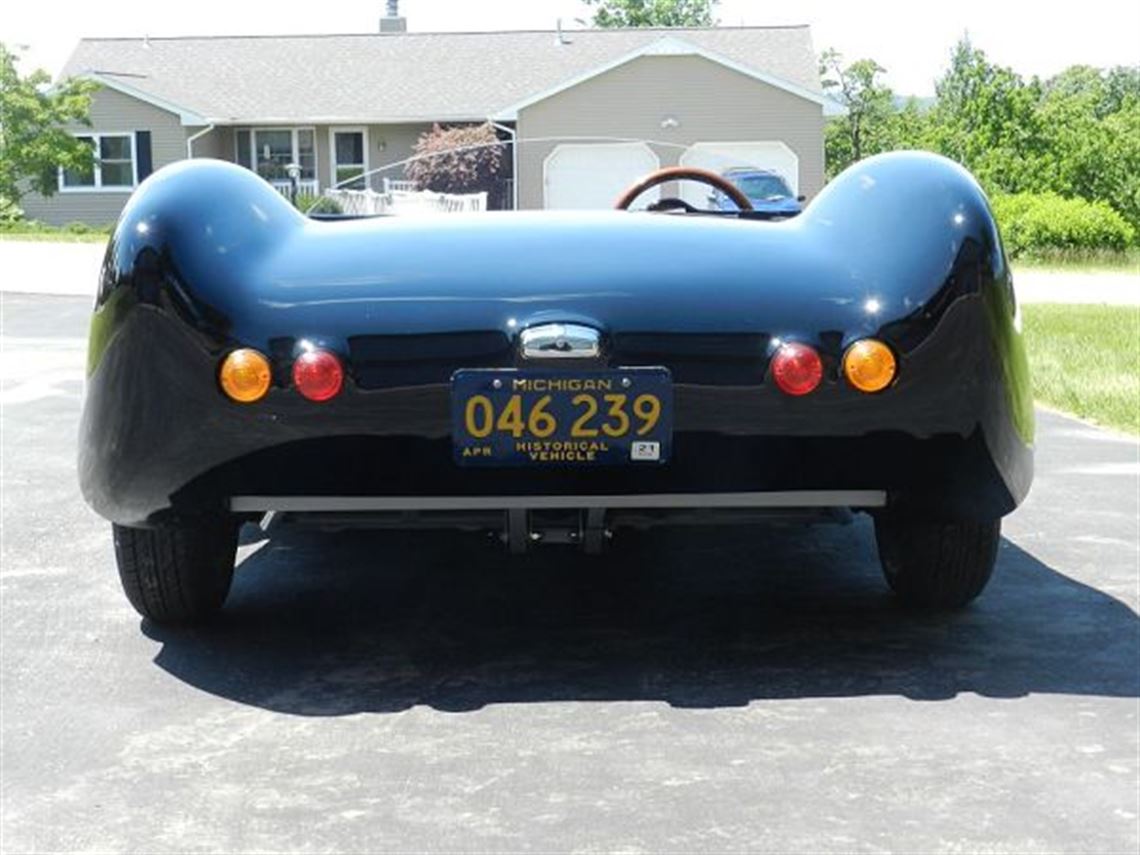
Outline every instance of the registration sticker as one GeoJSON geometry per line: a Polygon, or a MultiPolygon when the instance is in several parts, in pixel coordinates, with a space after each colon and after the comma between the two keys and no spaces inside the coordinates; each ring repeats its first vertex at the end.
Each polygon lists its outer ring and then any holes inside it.
{"type": "Polygon", "coordinates": [[[637,441],[632,443],[630,456],[631,460],[644,461],[656,461],[660,459],[660,443],[655,441],[637,441]]]}

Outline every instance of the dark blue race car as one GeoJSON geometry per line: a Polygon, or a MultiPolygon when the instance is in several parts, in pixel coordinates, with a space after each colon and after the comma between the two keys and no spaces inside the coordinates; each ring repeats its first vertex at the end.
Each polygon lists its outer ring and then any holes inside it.
{"type": "MultiPolygon", "coordinates": [[[[770,170],[754,168],[735,168],[723,171],[722,176],[740,190],[749,200],[754,211],[769,214],[773,219],[790,217],[800,214],[804,197],[795,195],[784,178],[779,173],[770,170]]],[[[737,211],[738,207],[727,194],[715,190],[710,197],[713,208],[724,211],[737,211]]]]}
{"type": "Polygon", "coordinates": [[[711,171],[662,169],[630,188],[609,212],[530,211],[320,220],[304,216],[257,174],[223,161],[185,160],[149,176],[128,202],[107,249],[91,326],[86,394],[80,433],[79,475],[86,500],[112,524],[121,582],[134,608],[154,621],[191,621],[219,610],[231,585],[239,524],[276,514],[310,526],[491,529],[513,552],[557,542],[596,552],[626,528],[718,522],[843,520],[856,511],[872,514],[886,581],[905,601],[927,607],[961,606],[982,591],[993,569],[1002,519],[1025,498],[1032,476],[1033,410],[1017,305],[998,230],[982,190],[960,165],[926,153],[896,153],[861,161],[836,178],[796,217],[772,223],[749,179],[740,187],[711,171]],[[682,180],[699,181],[733,201],[735,210],[700,210],[676,197],[633,211],[637,197],[682,180]]]}

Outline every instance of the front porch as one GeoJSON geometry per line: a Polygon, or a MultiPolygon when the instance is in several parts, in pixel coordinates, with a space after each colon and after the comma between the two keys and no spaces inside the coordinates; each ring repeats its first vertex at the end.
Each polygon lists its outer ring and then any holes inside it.
{"type": "MultiPolygon", "coordinates": [[[[194,154],[230,160],[257,173],[288,199],[294,192],[287,168],[294,163],[299,169],[296,193],[300,196],[320,196],[330,190],[353,191],[350,206],[360,206],[360,198],[368,197],[370,208],[375,207],[373,194],[389,195],[414,190],[413,184],[406,180],[403,163],[413,156],[416,140],[431,127],[425,124],[406,124],[370,125],[327,125],[263,127],[219,126],[194,144],[194,154]]],[[[511,158],[507,156],[507,172],[486,196],[492,207],[513,207],[513,177],[510,173],[511,158]]]]}
{"type": "Polygon", "coordinates": [[[287,127],[220,127],[214,148],[217,155],[254,171],[287,198],[294,191],[288,168],[294,164],[298,170],[297,191],[299,195],[317,196],[330,189],[386,191],[385,180],[404,180],[403,168],[397,165],[412,155],[412,147],[425,126],[346,126],[312,125],[287,127]]]}

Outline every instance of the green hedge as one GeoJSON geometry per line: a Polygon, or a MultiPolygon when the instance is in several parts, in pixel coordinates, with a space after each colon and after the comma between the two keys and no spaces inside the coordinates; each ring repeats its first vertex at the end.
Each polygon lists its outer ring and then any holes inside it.
{"type": "Polygon", "coordinates": [[[992,207],[1000,228],[1007,253],[1013,257],[1045,250],[1125,250],[1137,238],[1134,228],[1107,203],[1065,198],[1058,195],[1021,193],[994,197],[992,207]]]}

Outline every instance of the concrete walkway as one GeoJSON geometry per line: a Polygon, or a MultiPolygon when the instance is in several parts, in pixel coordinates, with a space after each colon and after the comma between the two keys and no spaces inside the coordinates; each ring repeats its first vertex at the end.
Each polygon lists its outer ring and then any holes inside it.
{"type": "Polygon", "coordinates": [[[94,299],[100,267],[105,249],[105,243],[88,243],[8,240],[0,240],[0,291],[35,294],[85,296],[94,299]]]}
{"type": "Polygon", "coordinates": [[[1021,303],[1044,303],[1140,305],[1140,272],[1072,272],[1063,270],[1015,269],[1014,274],[1015,288],[1021,303]]]}
{"type": "MultiPolygon", "coordinates": [[[[103,243],[64,243],[0,240],[0,291],[23,293],[85,296],[94,297],[96,282],[105,247],[103,243]]],[[[1021,303],[1098,303],[1122,305],[1140,305],[1140,272],[1124,273],[1092,273],[1028,269],[1015,270],[1016,287],[1021,303]]]]}

